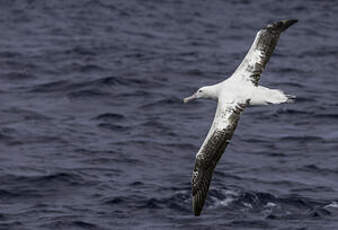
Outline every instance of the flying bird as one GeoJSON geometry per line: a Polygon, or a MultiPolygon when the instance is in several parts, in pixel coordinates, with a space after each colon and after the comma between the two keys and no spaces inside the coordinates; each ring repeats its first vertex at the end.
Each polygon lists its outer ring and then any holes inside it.
{"type": "Polygon", "coordinates": [[[245,57],[230,78],[214,85],[202,87],[195,92],[192,96],[184,98],[185,103],[199,98],[212,99],[218,101],[217,107],[214,119],[210,129],[201,147],[196,155],[195,164],[192,177],[192,203],[194,214],[199,217],[205,202],[214,170],[225,149],[230,141],[235,130],[240,117],[240,113],[248,106],[253,105],[259,105],[278,104],[292,102],[295,97],[293,96],[284,94],[281,90],[276,89],[272,89],[258,85],[261,74],[274,50],[279,38],[280,34],[293,24],[298,21],[294,19],[275,22],[258,31],[254,41],[245,57]]]}

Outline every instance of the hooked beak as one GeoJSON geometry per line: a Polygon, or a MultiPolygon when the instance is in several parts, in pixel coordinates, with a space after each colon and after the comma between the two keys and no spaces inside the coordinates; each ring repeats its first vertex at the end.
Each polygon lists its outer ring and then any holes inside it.
{"type": "Polygon", "coordinates": [[[197,98],[196,94],[191,95],[193,96],[187,97],[183,99],[184,103],[188,103],[188,102],[193,100],[197,98]]]}

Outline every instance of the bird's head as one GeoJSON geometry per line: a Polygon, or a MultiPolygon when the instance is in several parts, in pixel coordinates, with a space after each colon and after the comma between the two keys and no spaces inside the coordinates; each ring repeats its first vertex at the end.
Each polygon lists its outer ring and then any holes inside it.
{"type": "Polygon", "coordinates": [[[217,90],[212,86],[204,86],[206,87],[202,87],[195,92],[192,96],[188,97],[187,97],[183,99],[184,103],[187,103],[193,100],[201,98],[208,99],[213,99],[217,100],[217,90]]]}

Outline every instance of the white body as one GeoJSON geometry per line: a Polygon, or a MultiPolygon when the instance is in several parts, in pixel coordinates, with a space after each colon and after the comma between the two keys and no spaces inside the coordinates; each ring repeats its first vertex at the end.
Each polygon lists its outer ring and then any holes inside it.
{"type": "Polygon", "coordinates": [[[184,99],[184,103],[199,98],[213,99],[218,101],[217,108],[213,122],[209,131],[201,147],[196,155],[195,167],[193,172],[192,183],[193,207],[195,215],[200,215],[202,209],[206,198],[213,172],[227,145],[230,141],[239,121],[240,113],[248,106],[256,105],[279,104],[291,101],[292,97],[283,93],[281,90],[271,89],[258,85],[259,78],[272,54],[281,33],[298,20],[285,20],[267,26],[258,32],[255,39],[246,56],[231,77],[215,85],[202,87],[193,95],[184,99]]]}

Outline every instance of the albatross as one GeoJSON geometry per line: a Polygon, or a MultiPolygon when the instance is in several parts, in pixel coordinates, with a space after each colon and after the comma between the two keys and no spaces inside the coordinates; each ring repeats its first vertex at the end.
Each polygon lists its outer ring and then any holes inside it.
{"type": "Polygon", "coordinates": [[[298,21],[294,19],[276,22],[268,25],[257,33],[254,41],[246,55],[231,77],[219,83],[209,86],[200,87],[192,96],[184,98],[184,103],[200,98],[216,100],[218,102],[214,119],[210,129],[201,147],[196,155],[195,164],[192,177],[192,205],[195,216],[199,216],[205,202],[214,170],[224,151],[230,141],[235,130],[240,117],[241,112],[247,107],[253,105],[259,105],[278,104],[292,102],[295,96],[288,95],[277,89],[272,89],[258,85],[261,74],[274,50],[279,38],[280,34],[293,24],[298,21]]]}

